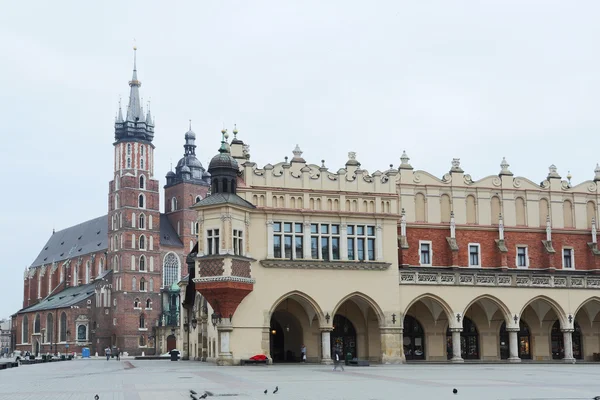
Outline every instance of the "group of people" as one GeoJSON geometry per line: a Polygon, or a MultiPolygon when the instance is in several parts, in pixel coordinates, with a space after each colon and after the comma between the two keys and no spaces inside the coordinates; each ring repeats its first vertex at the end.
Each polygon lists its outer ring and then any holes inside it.
{"type": "MultiPolygon", "coordinates": [[[[110,359],[112,352],[109,346],[105,349],[105,353],[107,361],[110,359]]],[[[117,348],[115,352],[116,358],[118,362],[120,359],[120,348],[117,348]]]]}

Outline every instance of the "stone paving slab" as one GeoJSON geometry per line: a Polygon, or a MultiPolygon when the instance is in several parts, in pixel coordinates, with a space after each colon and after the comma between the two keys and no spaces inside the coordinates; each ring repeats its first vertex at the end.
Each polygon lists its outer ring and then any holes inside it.
{"type": "Polygon", "coordinates": [[[213,392],[212,400],[239,400],[278,398],[282,399],[357,400],[410,399],[494,399],[501,400],[592,399],[600,394],[600,364],[570,365],[525,364],[521,365],[452,365],[410,364],[394,366],[346,367],[345,371],[332,371],[332,367],[317,365],[287,365],[231,367],[218,367],[212,364],[181,361],[132,360],[122,361],[75,360],[70,362],[30,365],[0,371],[0,399],[92,400],[97,393],[101,400],[153,400],[190,399],[189,388],[201,394],[206,390],[213,392]],[[275,386],[279,386],[279,393],[271,394],[275,386]],[[454,387],[459,391],[455,396],[451,391],[454,387]],[[268,388],[267,396],[262,392],[268,388]]]}

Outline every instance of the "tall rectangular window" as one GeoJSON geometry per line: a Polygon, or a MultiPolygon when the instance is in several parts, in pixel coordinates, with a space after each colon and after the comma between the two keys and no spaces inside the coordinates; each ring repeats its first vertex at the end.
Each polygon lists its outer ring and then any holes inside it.
{"type": "Polygon", "coordinates": [[[219,229],[210,229],[208,230],[207,231],[207,254],[210,255],[215,255],[219,254],[219,229]]]}
{"type": "Polygon", "coordinates": [[[348,260],[369,261],[374,261],[376,258],[376,249],[375,226],[369,225],[347,225],[347,242],[348,260]]]}
{"type": "Polygon", "coordinates": [[[233,240],[234,254],[237,255],[244,255],[243,242],[243,231],[239,230],[233,230],[233,240]]]}
{"type": "Polygon", "coordinates": [[[303,239],[304,235],[302,223],[286,222],[274,222],[273,227],[274,258],[296,259],[300,258],[300,259],[304,258],[303,253],[303,239]]]}
{"type": "Polygon", "coordinates": [[[348,259],[350,260],[354,260],[355,258],[355,251],[354,246],[355,242],[354,238],[349,238],[347,239],[348,253],[348,259]]]}
{"type": "Polygon", "coordinates": [[[573,268],[574,266],[573,253],[573,249],[569,248],[564,248],[563,251],[563,268],[567,269],[569,268],[573,268]]]}
{"type": "Polygon", "coordinates": [[[421,242],[420,245],[420,264],[423,265],[432,265],[431,242],[421,242]]]}
{"type": "Polygon", "coordinates": [[[517,249],[517,266],[520,267],[528,267],[527,247],[523,246],[518,246],[517,249]]]}
{"type": "Polygon", "coordinates": [[[479,244],[469,244],[469,266],[480,266],[480,248],[479,244]]]}

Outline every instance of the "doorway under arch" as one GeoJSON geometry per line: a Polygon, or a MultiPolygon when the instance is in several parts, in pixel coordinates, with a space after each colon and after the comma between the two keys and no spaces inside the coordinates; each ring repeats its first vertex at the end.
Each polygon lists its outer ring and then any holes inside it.
{"type": "Polygon", "coordinates": [[[304,338],[302,325],[293,313],[289,311],[281,309],[273,312],[270,323],[270,351],[271,357],[274,363],[283,362],[297,362],[301,361],[301,355],[300,353],[304,338]]]}
{"type": "Polygon", "coordinates": [[[425,333],[423,328],[417,319],[407,314],[404,319],[403,340],[403,347],[406,360],[425,360],[425,333]]]}
{"type": "MultiPolygon", "coordinates": [[[[531,348],[531,336],[529,326],[521,319],[519,323],[520,327],[520,331],[517,334],[519,358],[524,359],[532,359],[531,348]]],[[[508,359],[510,351],[509,342],[509,334],[506,330],[506,322],[503,322],[500,328],[499,335],[499,342],[501,359],[508,359]]]]}
{"type": "MultiPolygon", "coordinates": [[[[461,341],[461,357],[468,360],[475,359],[480,359],[479,342],[479,334],[476,325],[467,317],[463,317],[463,329],[460,335],[461,341]]],[[[452,334],[448,326],[446,334],[447,350],[447,356],[448,360],[452,359],[452,334]]]]}
{"type": "Polygon", "coordinates": [[[333,326],[334,328],[330,336],[331,348],[331,355],[336,350],[340,351],[344,360],[349,354],[353,358],[357,358],[357,335],[355,327],[349,319],[342,315],[336,314],[333,321],[333,326]]]}
{"type": "MultiPolygon", "coordinates": [[[[564,336],[561,330],[559,321],[558,320],[552,325],[551,336],[551,343],[552,359],[558,360],[564,358],[564,336]]],[[[574,332],[572,332],[573,356],[576,359],[582,359],[583,355],[582,340],[581,329],[577,321],[574,321],[574,332]]]]}
{"type": "Polygon", "coordinates": [[[176,339],[175,335],[169,335],[167,338],[166,343],[167,341],[167,352],[169,352],[174,349],[176,348],[176,339]]]}

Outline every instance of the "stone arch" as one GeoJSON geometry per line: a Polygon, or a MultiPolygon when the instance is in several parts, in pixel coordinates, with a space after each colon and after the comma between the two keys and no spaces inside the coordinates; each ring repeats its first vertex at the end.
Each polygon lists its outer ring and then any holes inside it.
{"type": "Polygon", "coordinates": [[[360,308],[366,320],[367,317],[367,311],[369,310],[364,307],[366,305],[371,307],[377,317],[380,328],[385,325],[385,316],[379,305],[370,297],[360,292],[356,291],[349,294],[344,297],[337,303],[332,312],[333,317],[339,310],[342,305],[347,301],[351,300],[360,308]],[[355,299],[360,299],[361,303],[354,300],[355,299]]]}
{"type": "Polygon", "coordinates": [[[300,304],[306,312],[309,322],[312,321],[315,315],[317,316],[320,325],[324,325],[324,315],[322,309],[314,299],[305,293],[297,290],[286,293],[281,296],[274,302],[265,319],[265,323],[269,325],[272,316],[276,309],[287,299],[292,299],[300,304]]]}
{"type": "Polygon", "coordinates": [[[468,304],[463,310],[462,315],[464,316],[470,308],[474,305],[478,303],[485,313],[487,317],[489,322],[497,311],[500,310],[506,322],[507,326],[512,326],[514,321],[510,311],[508,307],[500,300],[496,297],[488,294],[484,294],[477,297],[470,302],[468,304]],[[495,309],[492,307],[494,306],[498,307],[495,309]],[[492,302],[492,305],[488,304],[492,302]]]}
{"type": "Polygon", "coordinates": [[[561,328],[566,328],[569,326],[565,318],[565,313],[562,307],[554,300],[548,297],[543,295],[539,295],[534,297],[526,302],[521,309],[519,314],[519,318],[524,313],[528,306],[532,307],[536,314],[540,319],[540,323],[549,310],[549,309],[545,311],[544,315],[540,316],[539,312],[544,310],[537,309],[532,306],[537,300],[538,301],[546,302],[555,313],[560,323],[561,328]]]}
{"type": "Polygon", "coordinates": [[[600,297],[596,296],[593,296],[586,299],[579,304],[576,308],[573,314],[573,319],[574,321],[578,313],[582,310],[586,313],[590,321],[593,322],[600,313],[600,297]],[[593,305],[595,307],[590,307],[593,305]]]}
{"type": "MultiPolygon", "coordinates": [[[[437,319],[435,313],[425,300],[437,303],[437,305],[441,307],[442,311],[446,314],[446,318],[450,321],[455,321],[451,307],[440,297],[431,293],[424,293],[411,301],[403,311],[403,315],[406,315],[412,306],[421,301],[426,305],[434,317],[434,319],[437,319]]],[[[451,324],[454,325],[454,322],[451,324]]]]}

